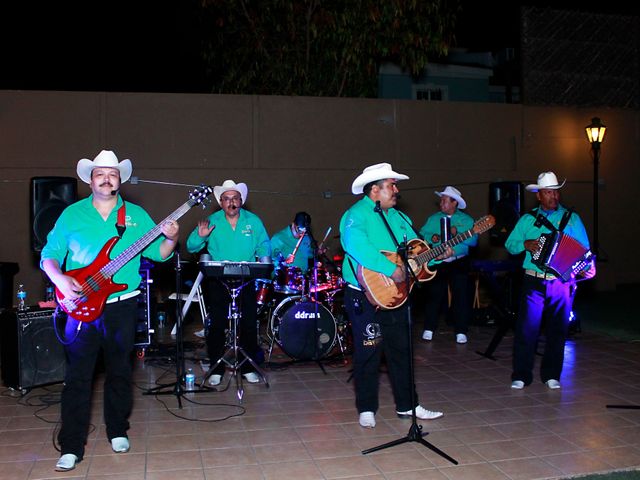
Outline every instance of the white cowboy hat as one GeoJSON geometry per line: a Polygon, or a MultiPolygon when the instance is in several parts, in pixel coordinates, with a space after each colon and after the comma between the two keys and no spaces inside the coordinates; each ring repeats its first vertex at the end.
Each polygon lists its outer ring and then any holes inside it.
{"type": "Polygon", "coordinates": [[[248,194],[248,189],[246,183],[240,183],[236,184],[233,180],[225,180],[221,186],[215,186],[213,192],[216,199],[221,206],[220,199],[221,195],[226,192],[231,190],[239,192],[241,197],[242,203],[244,205],[246,201],[248,194]]]}
{"type": "Polygon", "coordinates": [[[437,192],[433,192],[440,197],[445,195],[457,201],[459,209],[466,209],[466,203],[462,196],[461,197],[461,192],[457,189],[451,186],[448,186],[441,192],[435,191],[437,192]]]}
{"type": "Polygon", "coordinates": [[[132,173],[132,165],[130,160],[128,159],[119,162],[113,151],[107,150],[103,150],[92,160],[85,158],[78,161],[77,168],[77,174],[79,178],[87,184],[91,184],[91,174],[93,169],[101,167],[118,169],[120,173],[120,180],[122,184],[128,181],[132,173]]]}
{"type": "Polygon", "coordinates": [[[566,178],[561,184],[559,184],[555,173],[551,172],[544,172],[539,175],[537,180],[537,184],[530,184],[525,187],[527,191],[533,192],[537,192],[542,189],[547,189],[554,190],[562,188],[566,182],[566,178]]]}
{"type": "Polygon", "coordinates": [[[394,171],[389,163],[380,163],[366,167],[363,171],[352,183],[352,193],[356,195],[363,193],[363,187],[369,183],[389,178],[399,180],[406,180],[410,178],[407,175],[401,174],[394,171]]]}

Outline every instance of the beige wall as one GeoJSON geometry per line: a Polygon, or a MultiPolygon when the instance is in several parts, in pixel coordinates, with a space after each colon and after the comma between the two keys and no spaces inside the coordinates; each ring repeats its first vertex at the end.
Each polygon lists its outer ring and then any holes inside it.
{"type": "MultiPolygon", "coordinates": [[[[575,206],[592,234],[593,164],[583,128],[593,116],[600,116],[609,128],[602,150],[600,176],[605,183],[600,191],[600,246],[610,259],[600,267],[599,283],[608,288],[620,283],[640,281],[640,261],[633,245],[640,229],[634,213],[640,173],[639,112],[623,110],[551,108],[471,103],[432,103],[411,101],[261,96],[0,91],[0,198],[4,220],[0,262],[19,262],[20,272],[15,279],[27,285],[32,302],[42,296],[44,282],[37,266],[37,255],[30,251],[29,187],[32,176],[75,176],[76,161],[84,157],[93,158],[102,148],[113,149],[121,159],[132,158],[135,175],[144,180],[190,184],[220,185],[227,178],[246,182],[250,190],[247,207],[262,217],[271,235],[289,222],[296,211],[306,209],[312,216],[316,235],[320,238],[330,225],[337,235],[340,215],[356,199],[349,193],[351,181],[366,165],[386,161],[412,178],[402,184],[401,207],[419,227],[435,208],[434,190],[448,184],[458,185],[469,204],[467,211],[476,218],[488,212],[488,183],[507,179],[531,183],[540,171],[553,170],[570,183],[562,190],[565,205],[575,206]]],[[[125,198],[143,205],[158,222],[186,200],[188,188],[144,183],[123,187],[125,198]]],[[[188,212],[181,222],[183,240],[205,212],[200,209],[188,212]]],[[[477,255],[488,258],[504,258],[504,250],[490,246],[484,235],[477,255]]],[[[526,209],[534,207],[534,194],[526,193],[526,209]]],[[[87,186],[79,182],[80,196],[88,194],[87,186]]],[[[331,245],[337,250],[340,241],[333,237],[331,245]]]]}

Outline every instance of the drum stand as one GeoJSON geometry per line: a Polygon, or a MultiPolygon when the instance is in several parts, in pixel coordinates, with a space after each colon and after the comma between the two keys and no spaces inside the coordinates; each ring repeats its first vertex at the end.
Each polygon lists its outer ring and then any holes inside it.
{"type": "MultiPolygon", "coordinates": [[[[216,367],[223,362],[232,369],[232,377],[235,378],[238,401],[242,401],[244,393],[243,382],[241,371],[241,366],[247,361],[254,367],[256,372],[264,382],[267,388],[269,388],[268,380],[265,374],[238,343],[239,341],[239,322],[242,316],[237,304],[236,300],[244,286],[254,283],[252,279],[235,288],[230,287],[227,283],[221,281],[227,289],[231,298],[229,306],[229,319],[231,328],[230,332],[231,338],[230,346],[216,362],[210,366],[201,383],[201,388],[204,386],[207,380],[213,373],[216,367]],[[232,360],[226,358],[232,354],[232,360]],[[244,358],[239,360],[240,353],[244,358]]],[[[231,378],[227,381],[230,382],[231,378]]]]}

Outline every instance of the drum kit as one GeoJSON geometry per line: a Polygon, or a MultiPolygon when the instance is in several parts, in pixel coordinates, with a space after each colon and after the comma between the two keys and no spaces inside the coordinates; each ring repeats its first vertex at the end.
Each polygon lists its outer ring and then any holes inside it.
{"type": "Polygon", "coordinates": [[[273,279],[256,279],[256,294],[259,318],[267,318],[266,335],[269,339],[268,361],[270,361],[274,345],[277,344],[284,353],[294,360],[317,360],[327,357],[337,344],[344,359],[347,341],[345,336],[347,330],[342,313],[338,311],[338,306],[335,297],[343,291],[345,286],[343,279],[339,274],[331,272],[319,262],[306,276],[300,268],[292,266],[282,266],[274,271],[273,279]]]}

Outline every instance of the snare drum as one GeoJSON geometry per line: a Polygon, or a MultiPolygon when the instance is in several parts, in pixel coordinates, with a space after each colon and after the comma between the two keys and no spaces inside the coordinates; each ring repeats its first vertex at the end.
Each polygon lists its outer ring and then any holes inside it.
{"type": "Polygon", "coordinates": [[[290,266],[288,267],[280,267],[275,273],[275,281],[274,290],[280,293],[293,294],[302,293],[305,285],[305,278],[300,268],[290,266]]]}
{"type": "Polygon", "coordinates": [[[307,301],[305,297],[293,296],[284,299],[276,308],[271,319],[271,327],[272,333],[279,343],[283,351],[292,358],[300,360],[319,359],[329,354],[335,345],[337,329],[335,319],[330,311],[319,302],[307,301]]]}

